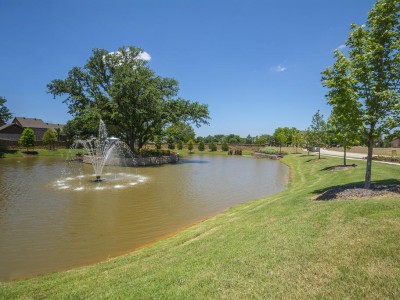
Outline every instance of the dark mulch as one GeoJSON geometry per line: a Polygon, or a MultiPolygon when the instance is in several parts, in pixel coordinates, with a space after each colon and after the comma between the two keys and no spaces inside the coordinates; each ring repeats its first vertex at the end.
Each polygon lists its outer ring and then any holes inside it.
{"type": "Polygon", "coordinates": [[[357,165],[356,164],[353,164],[349,165],[340,165],[327,167],[321,170],[326,171],[333,171],[337,170],[348,169],[357,167],[357,165]]]}
{"type": "Polygon", "coordinates": [[[376,197],[389,196],[400,196],[400,185],[394,184],[396,185],[372,185],[370,189],[366,189],[360,186],[346,186],[336,187],[328,190],[312,199],[318,201],[341,200],[347,199],[350,200],[368,198],[376,197]]]}

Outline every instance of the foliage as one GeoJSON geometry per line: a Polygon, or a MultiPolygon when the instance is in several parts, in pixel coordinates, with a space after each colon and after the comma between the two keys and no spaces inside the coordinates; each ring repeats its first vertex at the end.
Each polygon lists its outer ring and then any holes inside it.
{"type": "Polygon", "coordinates": [[[315,144],[311,146],[317,146],[319,149],[319,159],[320,157],[320,148],[324,146],[326,142],[327,138],[327,125],[325,121],[324,122],[324,117],[320,112],[319,110],[313,115],[312,120],[310,127],[310,132],[313,136],[312,139],[314,143],[315,144]]]}
{"type": "Polygon", "coordinates": [[[204,141],[200,141],[200,143],[198,145],[198,150],[200,151],[204,151],[205,150],[205,146],[204,141]]]}
{"type": "Polygon", "coordinates": [[[192,151],[194,147],[194,143],[192,139],[190,140],[189,140],[188,144],[188,148],[189,152],[193,152],[192,151]]]}
{"type": "Polygon", "coordinates": [[[172,150],[176,148],[175,147],[174,138],[171,136],[170,135],[167,139],[167,141],[168,149],[172,150]]]}
{"type": "Polygon", "coordinates": [[[178,122],[174,124],[173,124],[166,129],[165,131],[166,135],[171,137],[173,138],[175,142],[181,141],[187,143],[190,139],[194,139],[195,137],[195,132],[192,127],[188,124],[182,122],[178,122]]]}
{"type": "Polygon", "coordinates": [[[262,153],[267,154],[271,154],[275,155],[277,154],[286,155],[289,153],[285,152],[280,151],[282,150],[277,151],[279,150],[272,148],[262,148],[264,149],[260,149],[259,152],[262,153]]]}
{"type": "Polygon", "coordinates": [[[221,150],[224,151],[228,151],[229,150],[229,146],[228,146],[227,142],[224,141],[221,146],[221,150]]]}
{"type": "Polygon", "coordinates": [[[27,148],[27,152],[29,149],[29,147],[34,147],[35,143],[36,137],[32,128],[25,128],[22,133],[18,143],[22,146],[27,148]]]}
{"type": "Polygon", "coordinates": [[[207,105],[178,98],[178,83],[175,79],[158,77],[147,65],[147,61],[142,59],[143,49],[130,47],[122,48],[115,52],[111,52],[101,49],[94,49],[93,54],[82,68],[74,67],[70,70],[66,79],[56,79],[47,85],[49,91],[54,97],[68,95],[64,102],[68,105],[69,113],[84,120],[86,115],[95,116],[104,120],[109,128],[113,126],[117,130],[116,135],[126,141],[132,149],[136,146],[140,148],[148,141],[161,134],[164,129],[172,124],[183,123],[193,123],[198,127],[204,124],[208,124],[209,114],[207,105]]]}
{"type": "Polygon", "coordinates": [[[50,129],[48,129],[44,134],[42,140],[42,141],[44,145],[47,145],[51,148],[49,149],[54,149],[55,145],[55,144],[57,140],[56,132],[54,130],[50,129]]]}
{"type": "Polygon", "coordinates": [[[290,143],[291,135],[291,130],[287,127],[278,127],[275,131],[273,135],[274,138],[280,148],[280,151],[282,146],[285,146],[290,143]]]}
{"type": "Polygon", "coordinates": [[[217,151],[217,145],[213,142],[212,141],[209,145],[210,152],[211,151],[217,151]]]}
{"type": "Polygon", "coordinates": [[[334,50],[335,60],[335,64],[321,73],[323,74],[322,81],[323,85],[329,89],[328,93],[326,95],[328,102],[333,108],[328,121],[328,134],[330,134],[330,143],[343,145],[344,149],[344,165],[346,165],[346,150],[348,146],[352,146],[358,144],[360,141],[360,131],[362,127],[362,113],[360,110],[360,104],[357,100],[357,94],[354,88],[354,84],[355,82],[351,75],[350,68],[350,62],[340,50],[334,50]]]}
{"type": "Polygon", "coordinates": [[[154,140],[155,146],[157,150],[160,150],[162,146],[162,139],[161,137],[157,135],[158,136],[155,136],[154,140]]]}
{"type": "Polygon", "coordinates": [[[6,98],[2,97],[0,97],[0,126],[1,126],[7,123],[8,120],[12,118],[12,114],[9,110],[5,105],[6,101],[7,101],[6,98]]]}
{"type": "Polygon", "coordinates": [[[295,128],[292,128],[292,134],[291,132],[292,139],[292,143],[296,148],[296,154],[297,152],[297,148],[302,146],[304,143],[304,137],[301,131],[295,128]]]}
{"type": "MultiPolygon", "coordinates": [[[[371,182],[371,173],[373,149],[375,143],[383,134],[388,134],[400,124],[400,57],[399,53],[400,47],[400,2],[396,0],[378,0],[369,13],[366,25],[359,26],[355,24],[351,24],[351,31],[346,43],[349,49],[347,60],[340,51],[335,51],[336,65],[326,71],[328,74],[343,64],[347,64],[346,71],[346,76],[333,76],[333,79],[328,76],[327,86],[333,94],[335,90],[347,91],[346,97],[340,99],[351,107],[356,106],[362,125],[361,131],[368,147],[367,165],[365,177],[365,187],[369,189],[371,182]],[[345,88],[340,89],[341,79],[345,84],[345,88]],[[353,104],[355,97],[357,103],[353,104]],[[332,81],[339,78],[337,82],[332,81]]],[[[336,108],[342,104],[335,101],[331,104],[336,108]]]]}
{"type": "Polygon", "coordinates": [[[177,144],[177,148],[178,150],[182,150],[183,148],[183,143],[180,139],[177,144]]]}

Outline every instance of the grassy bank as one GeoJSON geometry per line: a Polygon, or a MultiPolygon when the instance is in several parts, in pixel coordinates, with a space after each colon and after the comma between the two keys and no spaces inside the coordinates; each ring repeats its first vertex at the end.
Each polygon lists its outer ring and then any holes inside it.
{"type": "MultiPolygon", "coordinates": [[[[74,298],[111,299],[115,298],[150,299],[202,299],[206,298],[229,299],[269,298],[316,299],[326,298],[339,299],[400,299],[400,196],[348,201],[311,201],[312,197],[330,187],[363,181],[366,163],[359,160],[357,168],[335,171],[323,171],[326,167],[342,164],[341,158],[326,158],[318,160],[316,156],[288,155],[283,160],[292,168],[291,181],[287,190],[274,196],[249,202],[235,207],[215,217],[183,231],[171,238],[130,254],[91,266],[9,283],[0,283],[0,298],[50,298],[57,299],[74,298]]],[[[373,179],[380,183],[400,183],[400,167],[373,163],[373,179]]]]}
{"type": "Polygon", "coordinates": [[[24,157],[31,156],[52,156],[67,157],[71,151],[80,152],[78,151],[82,152],[82,150],[76,149],[78,150],[74,150],[63,148],[58,148],[54,150],[45,149],[41,149],[37,148],[39,149],[31,149],[27,152],[26,149],[13,149],[1,150],[0,148],[0,158],[24,157]]]}

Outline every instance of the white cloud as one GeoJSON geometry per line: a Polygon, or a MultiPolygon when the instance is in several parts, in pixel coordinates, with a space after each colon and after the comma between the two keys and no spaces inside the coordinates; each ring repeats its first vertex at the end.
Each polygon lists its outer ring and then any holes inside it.
{"type": "Polygon", "coordinates": [[[278,72],[283,72],[287,70],[287,67],[286,67],[282,65],[278,65],[274,67],[271,67],[270,69],[271,71],[278,72]]]}
{"type": "Polygon", "coordinates": [[[343,44],[341,45],[340,45],[336,48],[340,50],[341,50],[347,47],[345,46],[347,45],[343,44]]]}
{"type": "Polygon", "coordinates": [[[142,52],[135,58],[147,61],[150,61],[151,59],[150,53],[149,55],[148,53],[144,51],[142,52]]]}

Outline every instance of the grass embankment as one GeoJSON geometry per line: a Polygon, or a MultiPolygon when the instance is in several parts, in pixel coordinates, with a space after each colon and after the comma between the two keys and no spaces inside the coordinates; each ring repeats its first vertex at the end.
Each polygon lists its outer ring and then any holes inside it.
{"type": "MultiPolygon", "coordinates": [[[[310,201],[312,197],[330,187],[363,181],[365,162],[357,161],[360,167],[337,171],[321,171],[329,166],[341,164],[341,158],[328,158],[319,160],[314,156],[287,155],[283,160],[292,168],[291,181],[287,190],[274,196],[239,205],[217,216],[185,230],[171,238],[130,254],[101,263],[65,272],[50,274],[32,279],[0,284],[0,297],[9,299],[16,298],[85,298],[180,299],[219,298],[231,299],[266,298],[316,299],[326,298],[341,299],[400,299],[400,197],[346,201],[310,201]]],[[[373,163],[373,178],[380,183],[400,183],[400,167],[373,163]]]]}
{"type": "Polygon", "coordinates": [[[0,148],[0,158],[24,157],[31,156],[53,156],[66,157],[72,153],[73,152],[82,152],[82,150],[80,149],[74,149],[74,150],[63,148],[58,148],[53,150],[47,149],[41,149],[37,148],[39,149],[31,149],[28,151],[25,149],[11,149],[1,150],[0,148]]]}

